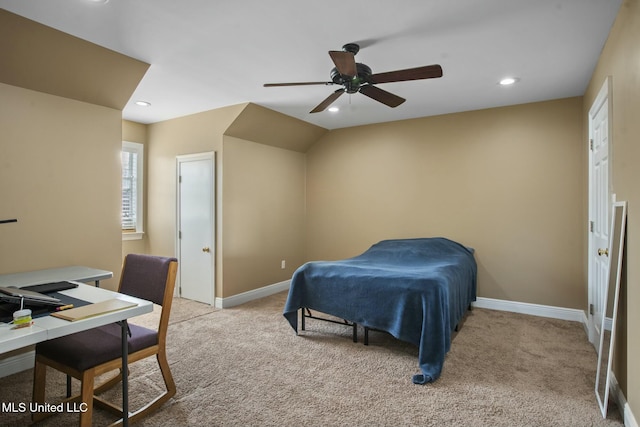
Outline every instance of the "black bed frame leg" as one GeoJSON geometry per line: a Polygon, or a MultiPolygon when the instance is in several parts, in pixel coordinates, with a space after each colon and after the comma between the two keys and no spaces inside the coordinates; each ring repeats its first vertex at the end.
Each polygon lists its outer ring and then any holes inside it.
{"type": "Polygon", "coordinates": [[[357,330],[357,323],[353,322],[350,322],[345,319],[341,322],[333,319],[318,317],[314,316],[310,310],[305,307],[301,307],[300,310],[301,318],[300,325],[300,329],[304,331],[306,326],[306,317],[326,321],[343,325],[348,326],[352,326],[352,338],[354,343],[358,343],[357,330]]]}
{"type": "Polygon", "coordinates": [[[368,337],[369,333],[369,329],[368,327],[364,327],[364,345],[368,345],[369,343],[368,337]]]}

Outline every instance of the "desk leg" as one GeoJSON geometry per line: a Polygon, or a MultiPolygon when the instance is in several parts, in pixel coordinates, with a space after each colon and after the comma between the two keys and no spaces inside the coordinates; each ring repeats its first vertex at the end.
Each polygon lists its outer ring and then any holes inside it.
{"type": "Polygon", "coordinates": [[[128,338],[129,330],[127,321],[126,319],[119,322],[121,327],[122,349],[122,401],[123,399],[122,405],[123,427],[128,427],[128,417],[129,413],[128,404],[128,338]]]}

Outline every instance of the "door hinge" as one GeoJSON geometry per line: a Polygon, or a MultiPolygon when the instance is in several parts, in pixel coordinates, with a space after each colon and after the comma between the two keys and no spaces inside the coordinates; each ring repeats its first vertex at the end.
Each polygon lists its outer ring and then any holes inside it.
{"type": "Polygon", "coordinates": [[[178,182],[181,183],[182,183],[182,177],[183,176],[179,175],[178,182]]]}
{"type": "Polygon", "coordinates": [[[589,224],[589,231],[592,232],[594,231],[594,221],[590,221],[589,224]]]}
{"type": "Polygon", "coordinates": [[[592,152],[594,147],[593,140],[593,139],[590,139],[589,142],[590,149],[592,152]]]}
{"type": "Polygon", "coordinates": [[[181,231],[179,231],[178,234],[178,238],[181,239],[182,237],[181,231]]]}
{"type": "Polygon", "coordinates": [[[591,304],[589,306],[589,313],[590,315],[594,315],[594,306],[595,305],[591,304]]]}

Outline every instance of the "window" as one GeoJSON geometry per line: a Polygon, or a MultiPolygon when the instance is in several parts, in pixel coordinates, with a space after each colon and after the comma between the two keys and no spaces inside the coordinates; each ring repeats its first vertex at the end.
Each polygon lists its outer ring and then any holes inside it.
{"type": "Polygon", "coordinates": [[[142,144],[123,141],[121,154],[122,162],[122,226],[123,240],[141,239],[143,234],[143,169],[144,147],[142,144]]]}

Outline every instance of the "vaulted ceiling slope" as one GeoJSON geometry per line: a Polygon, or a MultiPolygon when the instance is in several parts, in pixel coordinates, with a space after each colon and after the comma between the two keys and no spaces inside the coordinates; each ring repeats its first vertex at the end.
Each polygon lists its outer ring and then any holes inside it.
{"type": "Polygon", "coordinates": [[[328,131],[324,128],[307,123],[256,104],[248,103],[225,131],[224,135],[230,136],[280,148],[304,153],[323,135],[328,131]]]}
{"type": "Polygon", "coordinates": [[[64,32],[152,65],[124,107],[124,118],[141,123],[151,123],[231,105],[251,102],[328,129],[583,95],[622,0],[493,0],[471,1],[430,0],[352,0],[333,7],[323,2],[301,2],[297,0],[190,1],[158,0],[28,0],[0,0],[0,7],[64,32]],[[355,60],[369,66],[376,73],[434,64],[442,65],[443,78],[379,84],[380,88],[406,99],[402,105],[391,108],[360,93],[341,96],[334,104],[342,109],[337,113],[309,111],[339,87],[329,86],[262,87],[269,82],[331,81],[330,72],[335,65],[327,53],[353,41],[361,46],[355,60]],[[496,83],[506,76],[516,77],[519,82],[509,87],[502,87],[496,83]],[[134,103],[139,100],[150,101],[151,107],[139,107],[134,103]]]}
{"type": "Polygon", "coordinates": [[[0,10],[0,49],[2,60],[0,68],[0,82],[19,87],[99,105],[119,110],[123,110],[148,68],[148,64],[40,24],[4,10],[0,10]]]}

